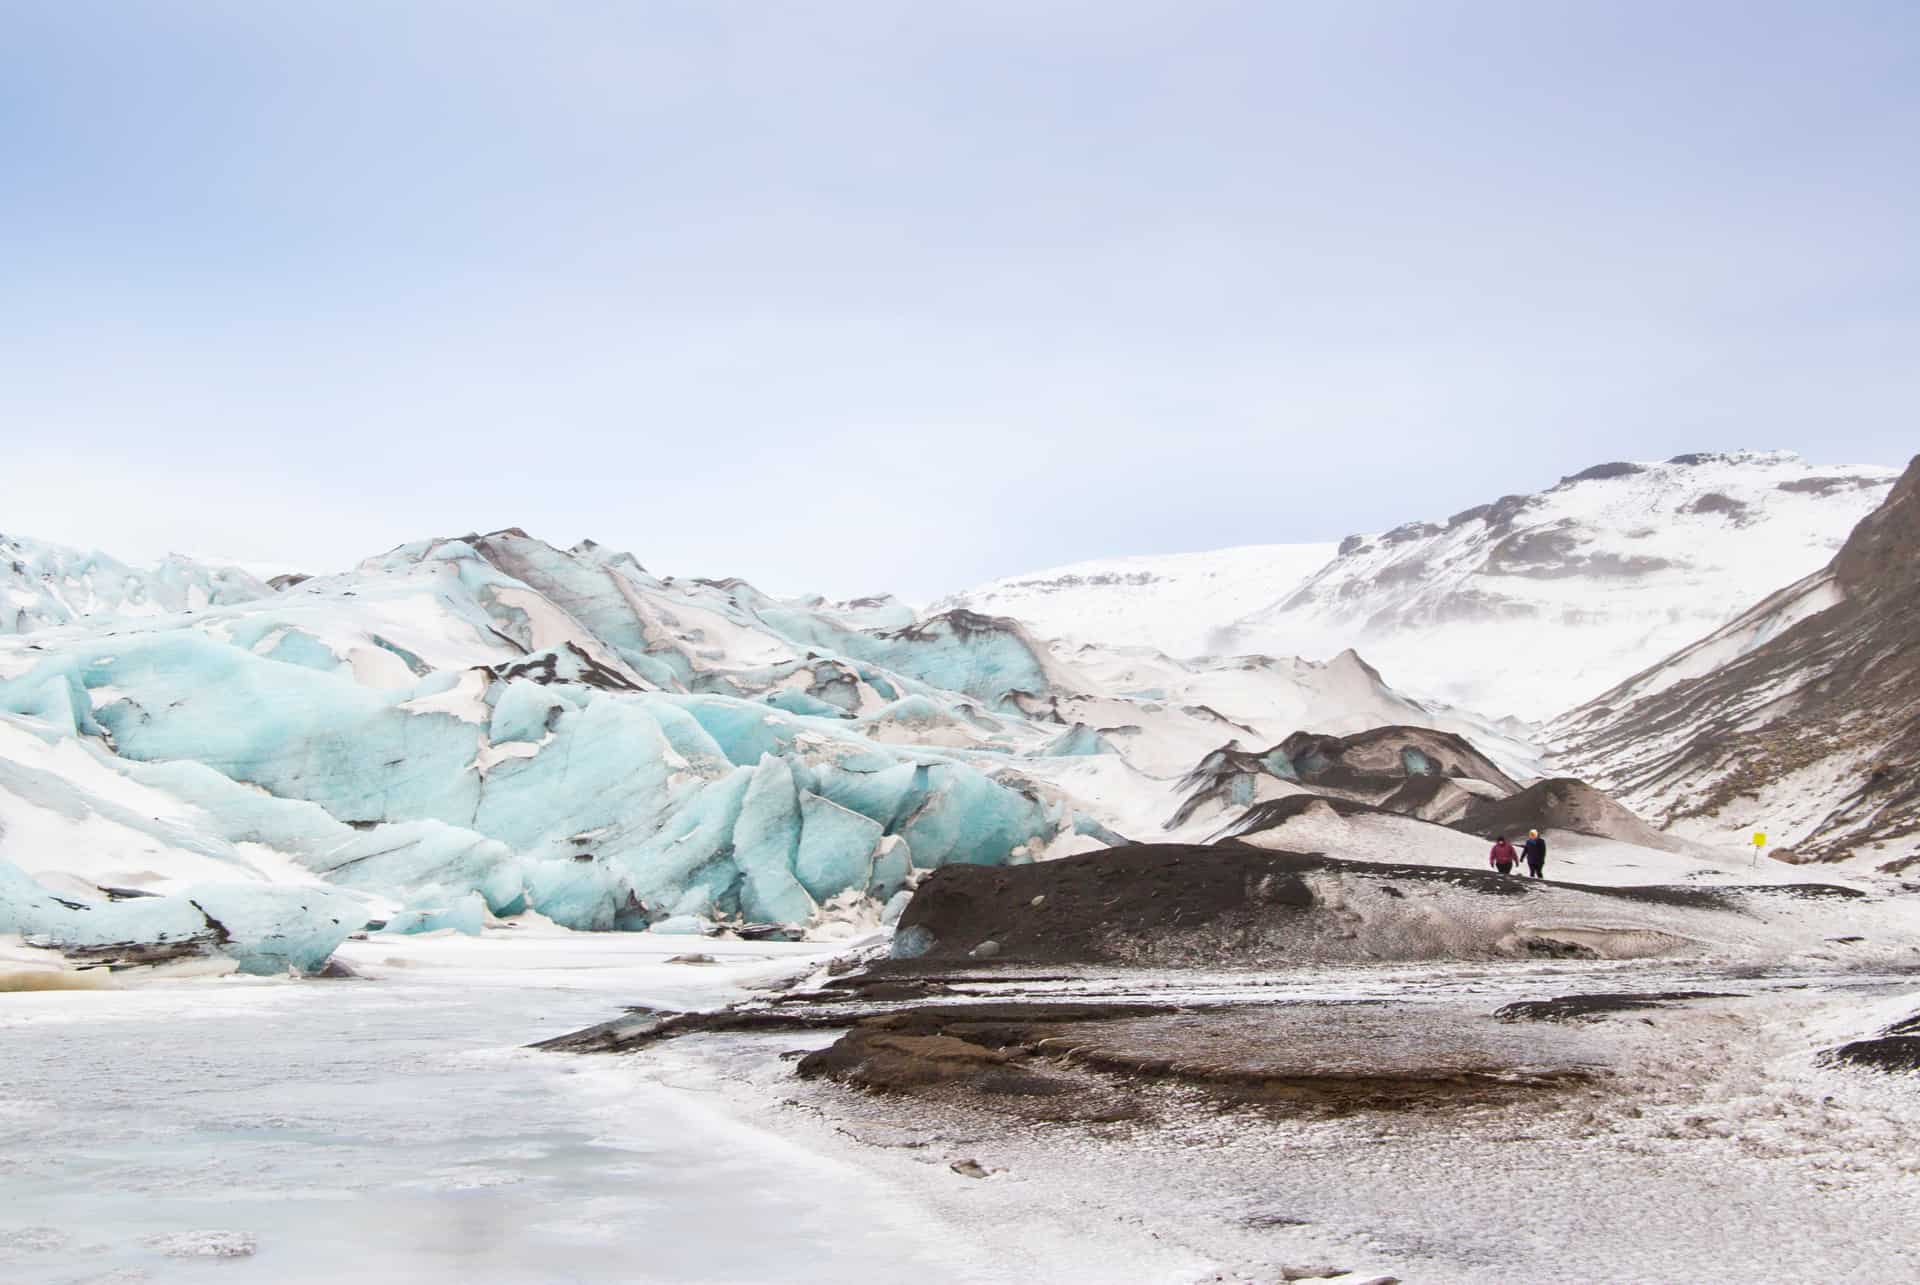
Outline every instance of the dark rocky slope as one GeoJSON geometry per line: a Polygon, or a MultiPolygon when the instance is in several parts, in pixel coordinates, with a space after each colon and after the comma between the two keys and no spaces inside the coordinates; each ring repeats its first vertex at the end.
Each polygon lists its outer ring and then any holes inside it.
{"type": "Polygon", "coordinates": [[[1546,957],[1617,958],[1741,953],[1772,948],[1766,923],[1780,906],[1796,900],[1834,900],[1836,923],[1860,893],[1821,886],[1702,888],[1660,885],[1610,888],[1505,878],[1486,871],[1348,860],[1226,843],[1214,845],[1135,845],[1005,870],[952,865],[935,872],[919,887],[899,922],[894,957],[930,965],[965,960],[1017,964],[1256,968],[1303,964],[1546,957]]]}

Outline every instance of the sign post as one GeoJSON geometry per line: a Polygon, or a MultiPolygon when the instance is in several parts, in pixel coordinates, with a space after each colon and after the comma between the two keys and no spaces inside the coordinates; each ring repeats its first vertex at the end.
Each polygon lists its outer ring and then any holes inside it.
{"type": "Polygon", "coordinates": [[[1756,831],[1753,835],[1752,842],[1754,853],[1752,864],[1757,866],[1758,858],[1767,842],[1767,836],[1765,832],[1756,831]]]}

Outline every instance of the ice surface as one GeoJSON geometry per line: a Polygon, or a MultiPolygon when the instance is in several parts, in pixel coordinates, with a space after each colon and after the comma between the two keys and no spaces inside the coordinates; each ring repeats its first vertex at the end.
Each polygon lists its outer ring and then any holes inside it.
{"type": "Polygon", "coordinates": [[[488,737],[495,745],[515,741],[538,742],[552,729],[552,724],[568,707],[567,703],[543,686],[529,681],[517,680],[498,685],[494,695],[493,710],[488,737]]]}
{"type": "MultiPolygon", "coordinates": [[[[0,1185],[0,1280],[15,1282],[141,1281],[159,1285],[214,1279],[240,1285],[321,1285],[348,1280],[537,1285],[614,1277],[637,1284],[881,1281],[904,1272],[929,1285],[980,1281],[968,1232],[875,1175],[714,1110],[703,1098],[633,1074],[630,1064],[525,1052],[519,1046],[606,1018],[633,1001],[708,1008],[745,996],[744,986],[818,965],[820,948],[697,942],[718,963],[698,969],[665,961],[691,947],[685,939],[544,933],[518,927],[478,939],[459,934],[387,936],[347,944],[341,955],[367,982],[298,986],[256,978],[86,994],[0,996],[0,1068],[9,1089],[0,1110],[0,1144],[11,1158],[0,1185]],[[168,1254],[248,1245],[253,1253],[211,1261],[168,1254]],[[847,1209],[862,1209],[858,1235],[846,1235],[847,1209]]],[[[1063,1244],[1048,1265],[1074,1261],[1063,1244]]]]}
{"type": "Polygon", "coordinates": [[[881,824],[808,791],[800,796],[801,831],[798,848],[794,856],[793,871],[799,883],[819,902],[848,889],[867,890],[872,881],[876,848],[885,834],[881,824]]]}
{"type": "Polygon", "coordinates": [[[749,918],[764,922],[802,923],[811,918],[815,905],[795,874],[802,817],[791,767],[784,759],[766,754],[757,766],[745,792],[733,836],[734,860],[742,875],[741,909],[749,918]]]}
{"type": "Polygon", "coordinates": [[[483,898],[474,892],[441,909],[403,911],[390,918],[380,930],[385,934],[413,934],[452,930],[476,937],[480,935],[488,918],[488,908],[483,898]]]}

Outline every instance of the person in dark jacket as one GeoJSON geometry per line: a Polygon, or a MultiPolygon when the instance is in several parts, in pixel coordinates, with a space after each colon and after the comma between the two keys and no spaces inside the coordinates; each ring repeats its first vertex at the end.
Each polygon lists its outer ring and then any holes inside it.
{"type": "Polygon", "coordinates": [[[1511,875],[1518,854],[1503,834],[1498,836],[1489,856],[1490,865],[1501,875],[1511,875]]]}
{"type": "Polygon", "coordinates": [[[1525,859],[1530,876],[1537,879],[1542,877],[1547,848],[1546,841],[1542,838],[1537,830],[1532,830],[1520,849],[1525,859]]]}

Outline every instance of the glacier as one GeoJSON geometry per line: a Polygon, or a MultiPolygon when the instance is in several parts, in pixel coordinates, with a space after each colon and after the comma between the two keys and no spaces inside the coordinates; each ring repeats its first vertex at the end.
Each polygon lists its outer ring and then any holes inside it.
{"type": "Polygon", "coordinates": [[[1,891],[21,935],[77,948],[145,937],[176,942],[217,936],[166,874],[182,853],[256,881],[267,898],[290,870],[313,881],[293,894],[325,909],[326,931],[276,954],[260,941],[291,937],[269,903],[220,903],[257,932],[245,944],[215,943],[248,966],[317,967],[329,936],[380,924],[385,932],[475,930],[489,917],[535,911],[568,928],[602,931],[734,922],[804,926],[843,893],[887,901],[921,872],[952,862],[1028,860],[1077,821],[1071,806],[1009,770],[1012,756],[974,744],[920,745],[899,733],[932,722],[1001,728],[1024,720],[1012,702],[1047,686],[1049,660],[1005,621],[959,620],[909,624],[865,604],[857,622],[771,599],[742,584],[662,580],[590,543],[565,552],[510,531],[404,546],[347,574],[160,614],[54,617],[0,649],[0,719],[15,756],[0,760],[0,827],[28,807],[46,822],[89,827],[88,844],[127,859],[92,872],[99,884],[162,893],[75,910],[38,887],[24,871],[75,872],[66,852],[0,841],[17,877],[1,891]]]}
{"type": "Polygon", "coordinates": [[[20,937],[26,945],[50,947],[82,958],[123,959],[130,954],[143,963],[181,953],[216,953],[231,959],[240,971],[249,973],[314,972],[323,967],[336,947],[365,922],[354,898],[314,888],[291,888],[265,884],[213,884],[191,887],[177,894],[84,900],[52,892],[10,863],[0,861],[0,934],[20,937]]]}
{"type": "Polygon", "coordinates": [[[272,588],[241,568],[211,564],[180,555],[171,555],[152,567],[134,567],[96,551],[86,551],[19,536],[0,534],[0,634],[18,634],[92,618],[141,617],[254,600],[270,595],[272,588]]]}
{"type": "MultiPolygon", "coordinates": [[[[8,884],[25,934],[83,951],[137,924],[254,967],[316,968],[329,933],[475,933],[493,921],[534,913],[570,930],[701,932],[756,926],[805,931],[865,905],[896,908],[926,872],[951,864],[1014,865],[1203,825],[1181,816],[1182,782],[1209,754],[1275,744],[1303,727],[1338,735],[1390,723],[1464,732],[1520,773],[1536,751],[1511,729],[1399,694],[1351,652],[1322,663],[1245,656],[1184,663],[1147,649],[1049,646],[1011,620],[957,608],[921,617],[893,599],[777,599],[741,581],[666,577],[590,541],[563,550],[514,529],[405,544],[341,574],[163,598],[96,593],[90,614],[45,612],[0,639],[0,856],[27,880],[8,884]],[[325,911],[313,947],[282,950],[221,939],[173,899],[210,885],[291,889],[325,911]],[[46,895],[70,896],[102,936],[98,942],[46,895]]],[[[247,926],[298,913],[264,902],[235,918],[247,926]]]]}

